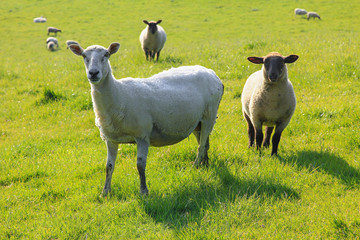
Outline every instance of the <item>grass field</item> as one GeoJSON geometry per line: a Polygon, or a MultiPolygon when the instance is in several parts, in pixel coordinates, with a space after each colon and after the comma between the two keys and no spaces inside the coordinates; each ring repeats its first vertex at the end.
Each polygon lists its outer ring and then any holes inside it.
{"type": "Polygon", "coordinates": [[[16,1],[2,1],[0,9],[0,178],[0,239],[347,239],[360,239],[360,28],[360,2],[356,0],[312,1],[263,0],[183,1],[129,1],[42,0],[38,1],[20,0],[16,1]],[[83,60],[66,49],[65,41],[69,39],[78,40],[83,47],[96,44],[107,47],[112,42],[121,42],[120,51],[110,59],[115,77],[146,77],[172,67],[198,64],[213,69],[225,84],[225,90],[214,131],[210,138],[210,168],[192,168],[197,146],[193,136],[176,145],[160,148],[150,148],[147,165],[148,197],[139,194],[139,179],[136,167],[136,145],[121,145],[113,178],[111,195],[105,199],[100,197],[105,178],[106,147],[94,122],[89,83],[86,78],[83,60]],[[284,55],[295,54],[301,56],[297,62],[288,66],[289,73],[297,98],[297,109],[280,142],[278,157],[271,157],[269,149],[260,154],[247,147],[246,123],[242,116],[240,99],[243,86],[248,76],[260,67],[245,60],[249,56],[262,56],[272,51],[278,51],[284,55]],[[168,38],[158,63],[146,62],[137,37],[145,26],[142,19],[153,20],[161,19],[168,38]],[[54,26],[63,30],[57,37],[60,42],[60,49],[54,52],[46,51],[47,26],[54,26]],[[318,12],[323,20],[308,20],[293,13],[296,7],[318,12]],[[33,23],[33,18],[41,16],[47,17],[48,23],[33,23]]]}

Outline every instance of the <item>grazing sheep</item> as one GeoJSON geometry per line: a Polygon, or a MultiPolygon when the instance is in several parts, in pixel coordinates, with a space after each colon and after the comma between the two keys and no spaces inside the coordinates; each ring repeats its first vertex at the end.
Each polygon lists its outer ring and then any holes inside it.
{"type": "Polygon", "coordinates": [[[291,55],[284,57],[278,53],[271,53],[264,57],[248,57],[249,61],[256,64],[263,64],[262,69],[254,73],[247,79],[241,97],[243,114],[246,120],[248,125],[249,147],[253,146],[255,137],[257,149],[260,150],[263,140],[262,125],[267,126],[265,130],[265,138],[263,143],[264,147],[269,147],[271,135],[275,125],[275,132],[272,138],[272,151],[271,155],[277,155],[278,146],[282,132],[288,124],[294,112],[296,105],[296,100],[292,84],[288,79],[288,75],[286,63],[293,63],[298,59],[298,55],[291,55]]]}
{"type": "Polygon", "coordinates": [[[61,30],[54,27],[48,27],[48,36],[50,33],[54,33],[56,37],[57,33],[57,32],[61,32],[61,30]]]}
{"type": "Polygon", "coordinates": [[[51,41],[52,42],[47,43],[47,49],[50,51],[55,51],[55,43],[51,41]]]}
{"type": "Polygon", "coordinates": [[[147,20],[143,20],[143,22],[148,25],[147,26],[141,33],[139,38],[141,45],[141,46],[145,53],[146,59],[147,60],[149,60],[154,59],[156,53],[156,56],[157,54],[156,61],[158,61],[160,53],[166,41],[166,34],[163,28],[161,26],[157,25],[162,22],[162,20],[158,20],[157,22],[152,21],[148,22],[147,20]]]}
{"type": "Polygon", "coordinates": [[[68,49],[71,44],[78,45],[80,44],[76,41],[72,40],[68,40],[66,41],[67,49],[68,49]]]}
{"type": "Polygon", "coordinates": [[[308,12],[304,9],[296,8],[294,11],[295,15],[306,15],[307,13],[308,12]]]}
{"type": "Polygon", "coordinates": [[[190,66],[175,68],[160,73],[148,78],[127,78],[116,80],[113,75],[109,60],[110,56],[118,51],[120,43],[112,43],[107,49],[101,46],[95,45],[83,50],[80,45],[70,45],[69,47],[75,55],[83,56],[88,80],[91,86],[91,93],[96,120],[96,124],[99,128],[101,136],[105,140],[107,147],[106,179],[103,191],[103,196],[107,195],[111,188],[111,181],[118,149],[118,144],[127,143],[137,143],[137,167],[140,178],[140,192],[145,195],[149,192],[146,184],[145,171],[149,145],[158,147],[177,143],[186,138],[193,132],[199,144],[198,153],[194,165],[208,164],[209,135],[215,123],[219,104],[223,93],[223,84],[213,71],[201,66],[190,66]]]}
{"type": "Polygon", "coordinates": [[[59,47],[58,40],[56,38],[52,37],[48,37],[46,41],[46,44],[50,43],[48,42],[52,42],[58,47],[59,47]]]}
{"type": "Polygon", "coordinates": [[[34,23],[43,23],[47,21],[46,18],[45,18],[41,16],[42,17],[38,17],[33,19],[34,23]]]}
{"type": "Polygon", "coordinates": [[[307,15],[307,20],[311,19],[309,18],[315,18],[313,19],[318,18],[320,21],[321,19],[318,13],[314,12],[308,12],[307,15]]]}

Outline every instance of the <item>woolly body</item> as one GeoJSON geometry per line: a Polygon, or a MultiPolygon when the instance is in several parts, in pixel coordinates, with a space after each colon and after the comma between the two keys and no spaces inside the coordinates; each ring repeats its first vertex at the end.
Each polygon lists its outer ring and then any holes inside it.
{"type": "Polygon", "coordinates": [[[295,15],[306,15],[307,13],[308,12],[304,9],[296,8],[294,11],[295,15]]]}
{"type": "Polygon", "coordinates": [[[141,193],[148,194],[145,178],[145,171],[147,155],[149,146],[162,146],[174,144],[184,139],[193,132],[199,144],[198,154],[194,165],[207,164],[208,160],[207,152],[209,148],[209,136],[216,121],[217,111],[223,92],[223,86],[220,80],[212,70],[199,66],[192,66],[175,68],[155,75],[149,78],[126,78],[118,80],[114,78],[108,58],[117,51],[120,45],[114,42],[108,49],[96,45],[88,47],[85,51],[78,45],[70,45],[70,49],[76,54],[84,57],[86,71],[88,79],[91,84],[91,92],[96,120],[96,124],[100,130],[102,138],[106,141],[108,152],[106,171],[106,178],[103,195],[107,194],[111,187],[111,180],[119,143],[137,143],[137,163],[140,179],[140,187],[141,193]]]}
{"type": "Polygon", "coordinates": [[[56,38],[52,37],[48,37],[46,41],[47,45],[49,42],[53,42],[57,47],[59,47],[58,42],[58,40],[56,38]]]}

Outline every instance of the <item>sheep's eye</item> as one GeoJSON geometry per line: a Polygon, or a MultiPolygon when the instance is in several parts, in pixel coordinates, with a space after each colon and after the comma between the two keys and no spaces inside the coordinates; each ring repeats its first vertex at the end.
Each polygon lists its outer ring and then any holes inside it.
{"type": "Polygon", "coordinates": [[[84,58],[85,63],[88,63],[89,61],[89,60],[85,55],[84,58]]]}

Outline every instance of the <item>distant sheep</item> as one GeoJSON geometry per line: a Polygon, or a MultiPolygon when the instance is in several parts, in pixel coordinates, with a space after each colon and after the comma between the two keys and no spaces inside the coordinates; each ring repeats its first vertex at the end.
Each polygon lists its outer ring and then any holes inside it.
{"type": "Polygon", "coordinates": [[[112,43],[108,49],[97,45],[91,46],[84,50],[78,45],[69,45],[73,53],[84,58],[86,73],[92,89],[91,93],[96,120],[95,121],[100,130],[101,135],[107,145],[107,154],[106,177],[103,196],[107,195],[111,188],[111,181],[118,150],[118,144],[131,143],[137,143],[137,167],[140,178],[140,192],[148,195],[148,189],[146,184],[145,171],[149,145],[158,147],[175,144],[185,139],[193,132],[199,145],[198,152],[194,165],[208,164],[209,135],[213,128],[217,117],[217,112],[223,92],[223,85],[213,70],[200,66],[185,66],[164,71],[149,78],[125,78],[118,80],[114,78],[108,58],[119,50],[120,43],[112,43]]]}
{"type": "Polygon", "coordinates": [[[291,55],[284,57],[278,53],[271,53],[264,57],[248,57],[249,61],[256,64],[263,64],[262,69],[254,73],[247,79],[241,96],[242,108],[243,113],[248,125],[249,147],[253,146],[255,139],[257,149],[260,150],[262,143],[264,147],[269,147],[271,135],[275,125],[275,132],[272,138],[272,150],[271,155],[277,155],[278,146],[282,132],[288,124],[295,110],[296,104],[296,99],[292,84],[288,79],[288,75],[286,63],[293,63],[298,59],[298,55],[291,55]],[[265,130],[265,138],[263,142],[262,125],[267,126],[265,130]]]}
{"type": "Polygon", "coordinates": [[[294,11],[295,15],[306,15],[307,13],[308,12],[304,9],[296,8],[294,11]]]}
{"type": "Polygon", "coordinates": [[[48,27],[48,36],[50,33],[54,33],[56,37],[57,33],[58,32],[63,32],[61,30],[54,27],[48,27]]]}
{"type": "Polygon", "coordinates": [[[52,42],[57,46],[55,47],[59,47],[58,40],[56,38],[52,37],[48,37],[46,41],[46,44],[50,43],[48,42],[52,42]]]}
{"type": "Polygon", "coordinates": [[[50,51],[55,51],[55,46],[54,42],[50,41],[52,42],[47,43],[47,49],[50,51]]]}
{"type": "Polygon", "coordinates": [[[154,58],[156,53],[156,56],[157,54],[156,61],[158,61],[160,53],[160,52],[164,46],[167,37],[165,32],[163,28],[161,26],[157,25],[162,22],[162,20],[158,20],[157,22],[152,21],[148,22],[147,20],[143,20],[143,22],[148,25],[147,26],[141,33],[139,38],[141,45],[141,46],[145,53],[146,59],[147,60],[155,59],[154,58]]]}
{"type": "Polygon", "coordinates": [[[67,40],[66,43],[67,48],[66,46],[67,50],[68,49],[70,45],[75,44],[73,45],[78,45],[80,44],[76,41],[72,40],[67,40]]]}
{"type": "Polygon", "coordinates": [[[307,15],[307,20],[311,19],[309,18],[315,18],[313,19],[318,18],[320,21],[321,19],[318,13],[314,12],[308,12],[307,15]]]}
{"type": "Polygon", "coordinates": [[[47,21],[46,18],[45,18],[41,16],[42,17],[38,17],[33,19],[34,23],[43,23],[47,21]]]}

